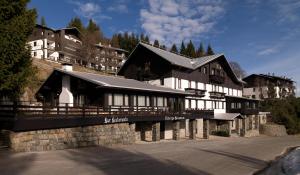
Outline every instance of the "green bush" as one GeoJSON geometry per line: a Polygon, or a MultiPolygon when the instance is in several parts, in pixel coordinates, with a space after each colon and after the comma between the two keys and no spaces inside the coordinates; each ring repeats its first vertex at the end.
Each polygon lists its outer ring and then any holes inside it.
{"type": "Polygon", "coordinates": [[[221,130],[219,131],[212,131],[212,135],[221,136],[225,137],[229,137],[230,136],[228,131],[226,130],[221,130]]]}
{"type": "Polygon", "coordinates": [[[262,103],[262,110],[271,112],[271,121],[278,124],[282,124],[286,127],[288,134],[295,134],[300,133],[300,98],[299,98],[289,97],[291,98],[283,99],[277,99],[267,100],[263,102],[262,103]]]}

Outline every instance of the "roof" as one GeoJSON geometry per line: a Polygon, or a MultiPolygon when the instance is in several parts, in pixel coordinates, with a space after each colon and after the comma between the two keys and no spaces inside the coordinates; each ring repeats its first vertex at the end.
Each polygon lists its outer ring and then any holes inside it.
{"type": "Polygon", "coordinates": [[[38,24],[34,25],[37,27],[43,28],[48,30],[52,30],[53,32],[57,32],[61,30],[74,30],[80,34],[82,33],[75,27],[69,27],[57,29],[52,28],[38,24]]]}
{"type": "MultiPolygon", "coordinates": [[[[221,57],[223,57],[228,64],[236,80],[241,83],[245,83],[245,82],[239,79],[232,70],[232,69],[224,55],[225,54],[218,54],[207,56],[200,57],[196,58],[191,58],[178,54],[147,44],[142,42],[139,42],[137,46],[136,46],[134,50],[129,56],[127,60],[129,60],[132,54],[138,47],[139,46],[146,48],[159,56],[172,64],[178,66],[194,70],[208,63],[221,57]]],[[[124,66],[125,66],[127,61],[123,64],[123,65],[119,71],[119,73],[124,66]]]]}
{"type": "Polygon", "coordinates": [[[239,113],[215,113],[214,116],[215,117],[211,119],[218,120],[229,120],[227,121],[233,120],[238,117],[244,117],[239,113]]]}
{"type": "Polygon", "coordinates": [[[123,52],[127,52],[125,53],[129,52],[125,50],[120,48],[109,46],[97,44],[95,44],[95,46],[109,49],[114,50],[120,51],[123,52]]]}
{"type": "Polygon", "coordinates": [[[151,84],[131,79],[127,79],[115,76],[100,75],[98,74],[89,73],[73,71],[66,71],[59,69],[55,69],[55,71],[58,71],[62,73],[67,74],[71,76],[85,80],[100,86],[100,87],[117,88],[124,89],[128,89],[144,91],[159,92],[177,94],[189,94],[184,91],[163,87],[155,85],[151,85],[151,84]]]}
{"type": "Polygon", "coordinates": [[[244,81],[250,77],[257,76],[255,77],[260,77],[268,79],[277,79],[285,81],[294,82],[294,81],[290,79],[291,78],[277,76],[264,74],[252,74],[242,79],[244,80],[244,81]]]}

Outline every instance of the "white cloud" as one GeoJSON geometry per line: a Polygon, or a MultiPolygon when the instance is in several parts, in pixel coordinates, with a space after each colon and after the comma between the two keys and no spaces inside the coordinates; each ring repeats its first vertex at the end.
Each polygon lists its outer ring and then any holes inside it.
{"type": "Polygon", "coordinates": [[[274,0],[272,1],[271,1],[275,6],[277,9],[277,10],[279,17],[279,22],[294,22],[299,19],[300,3],[300,1],[298,0],[287,0],[283,1],[279,0],[274,0]]]}
{"type": "Polygon", "coordinates": [[[179,43],[183,40],[187,40],[192,39],[197,36],[200,36],[212,30],[218,19],[224,12],[224,3],[220,0],[197,0],[186,1],[174,0],[149,0],[149,9],[141,9],[140,12],[142,27],[149,36],[151,40],[157,39],[161,42],[169,46],[173,43],[179,43]]]}
{"type": "Polygon", "coordinates": [[[274,46],[274,47],[267,48],[262,50],[257,53],[257,55],[264,56],[270,55],[278,52],[279,50],[278,46],[274,46]]]}
{"type": "Polygon", "coordinates": [[[115,5],[108,8],[108,11],[116,12],[121,13],[128,13],[128,11],[129,11],[127,6],[124,4],[117,4],[119,5],[115,5]]]}
{"type": "Polygon", "coordinates": [[[76,5],[76,9],[75,7],[74,12],[78,15],[88,19],[94,19],[92,20],[101,19],[111,19],[111,17],[106,15],[101,14],[101,9],[100,5],[97,4],[92,2],[87,2],[83,3],[78,1],[75,1],[71,0],[70,3],[76,5]]]}

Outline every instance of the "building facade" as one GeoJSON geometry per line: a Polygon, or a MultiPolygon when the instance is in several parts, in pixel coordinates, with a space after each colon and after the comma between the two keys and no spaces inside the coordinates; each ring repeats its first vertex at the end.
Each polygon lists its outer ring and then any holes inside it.
{"type": "Polygon", "coordinates": [[[271,75],[259,74],[253,74],[248,76],[243,79],[246,83],[243,89],[244,95],[244,96],[249,98],[263,100],[263,99],[276,98],[285,98],[291,96],[295,96],[295,90],[294,81],[288,78],[271,75]]]}
{"type": "Polygon", "coordinates": [[[104,71],[110,73],[116,73],[120,67],[122,61],[126,59],[125,54],[127,51],[107,45],[103,45],[100,43],[95,45],[95,48],[93,48],[93,53],[95,53],[95,57],[88,60],[82,56],[81,50],[82,48],[82,34],[75,28],[64,28],[55,30],[51,28],[40,25],[36,25],[33,32],[28,39],[28,43],[31,49],[31,54],[33,58],[42,59],[55,62],[76,64],[98,70],[104,71]]]}
{"type": "MultiPolygon", "coordinates": [[[[135,49],[121,68],[118,74],[128,78],[142,81],[159,86],[166,87],[173,89],[184,91],[190,93],[185,98],[185,106],[186,110],[214,110],[214,118],[209,121],[212,124],[216,125],[216,127],[211,127],[211,132],[213,131],[212,128],[219,129],[224,122],[228,128],[228,121],[233,128],[226,130],[235,130],[235,122],[239,117],[243,118],[247,118],[247,115],[256,115],[258,119],[258,101],[244,98],[242,93],[244,82],[235,75],[228,63],[227,59],[222,54],[202,57],[193,59],[177,54],[143,43],[139,43],[135,49]],[[244,113],[245,109],[257,109],[255,110],[248,110],[248,113],[244,113]],[[229,98],[232,100],[225,100],[229,98]],[[232,111],[239,111],[237,113],[232,111]]],[[[197,123],[204,123],[200,119],[197,123]]]]}

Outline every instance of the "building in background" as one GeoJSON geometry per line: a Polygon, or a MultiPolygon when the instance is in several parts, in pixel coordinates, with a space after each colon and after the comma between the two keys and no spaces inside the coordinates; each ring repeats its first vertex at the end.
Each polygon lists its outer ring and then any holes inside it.
{"type": "Polygon", "coordinates": [[[28,43],[31,48],[31,54],[33,58],[42,59],[50,61],[58,62],[63,63],[70,63],[79,65],[103,71],[110,73],[116,73],[120,67],[121,63],[126,59],[125,54],[127,51],[118,48],[112,47],[109,45],[104,45],[100,43],[95,45],[95,48],[92,49],[95,54],[95,58],[87,60],[87,59],[81,56],[82,55],[81,51],[83,43],[82,42],[82,35],[77,28],[70,28],[54,29],[44,26],[37,24],[28,40],[28,43]]]}
{"type": "Polygon", "coordinates": [[[294,81],[293,81],[289,78],[263,74],[253,74],[248,76],[243,79],[246,83],[244,88],[243,90],[244,96],[249,98],[263,100],[261,99],[278,98],[285,98],[291,96],[295,96],[295,90],[294,81]]]}
{"type": "Polygon", "coordinates": [[[58,62],[71,62],[74,60],[79,59],[79,55],[81,46],[82,45],[81,36],[80,32],[75,28],[65,28],[56,30],[51,28],[40,25],[37,24],[28,40],[28,44],[30,45],[31,49],[31,54],[33,58],[43,59],[58,62]]]}

